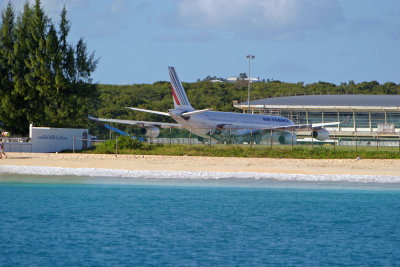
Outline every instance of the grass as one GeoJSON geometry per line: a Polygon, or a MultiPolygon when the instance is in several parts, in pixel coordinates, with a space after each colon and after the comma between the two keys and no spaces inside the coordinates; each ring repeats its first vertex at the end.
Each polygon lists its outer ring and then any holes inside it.
{"type": "MultiPolygon", "coordinates": [[[[214,145],[210,147],[206,145],[188,145],[182,144],[178,145],[158,144],[141,144],[139,145],[135,143],[131,146],[119,147],[118,154],[147,155],[193,156],[235,157],[266,158],[287,158],[310,159],[354,159],[358,157],[365,159],[400,159],[399,147],[381,147],[379,152],[375,147],[327,146],[315,146],[313,147],[304,145],[291,147],[292,146],[278,145],[272,147],[259,145],[251,147],[248,145],[214,145]]],[[[81,152],[85,153],[108,154],[116,154],[115,144],[115,140],[110,140],[98,145],[94,148],[87,150],[81,152]]]]}

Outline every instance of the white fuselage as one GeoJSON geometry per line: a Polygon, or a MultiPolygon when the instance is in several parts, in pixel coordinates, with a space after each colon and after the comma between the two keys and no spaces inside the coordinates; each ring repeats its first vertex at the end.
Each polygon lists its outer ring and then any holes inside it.
{"type": "MultiPolygon", "coordinates": [[[[169,111],[170,116],[179,123],[186,129],[202,137],[208,137],[214,134],[225,135],[232,134],[238,136],[250,135],[250,133],[254,134],[271,129],[287,126],[295,125],[292,121],[287,118],[281,116],[261,115],[227,112],[205,111],[205,112],[188,117],[182,117],[181,114],[186,110],[174,109],[169,111]]],[[[285,134],[283,130],[281,134],[285,134]]]]}

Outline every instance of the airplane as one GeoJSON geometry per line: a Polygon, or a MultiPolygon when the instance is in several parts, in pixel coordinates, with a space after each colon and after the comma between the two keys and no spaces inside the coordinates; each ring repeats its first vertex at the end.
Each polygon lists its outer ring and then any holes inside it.
{"type": "Polygon", "coordinates": [[[150,138],[156,138],[160,133],[159,127],[164,128],[183,128],[203,138],[211,138],[219,142],[234,142],[236,143],[248,141],[250,136],[255,143],[259,143],[265,139],[282,144],[291,144],[296,143],[296,135],[298,130],[305,130],[312,131],[312,137],[318,140],[323,141],[329,139],[329,131],[322,127],[329,125],[337,125],[341,122],[320,123],[314,124],[305,124],[297,125],[287,118],[282,116],[251,114],[213,111],[210,109],[197,110],[191,106],[184,89],[177,75],[175,68],[170,66],[169,70],[174,108],[165,112],[129,107],[126,108],[137,111],[172,117],[178,123],[170,123],[128,120],[97,118],[89,116],[90,120],[102,122],[110,122],[135,125],[146,129],[146,136],[150,138]]]}

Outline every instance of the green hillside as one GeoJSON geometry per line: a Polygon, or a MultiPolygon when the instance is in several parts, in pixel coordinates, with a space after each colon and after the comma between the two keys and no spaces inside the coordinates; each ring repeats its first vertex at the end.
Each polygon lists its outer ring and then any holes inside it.
{"type": "MultiPolygon", "coordinates": [[[[171,90],[171,86],[169,82],[157,82],[152,84],[118,85],[109,85],[99,84],[98,87],[100,95],[100,99],[89,114],[100,117],[139,120],[154,120],[166,122],[173,122],[169,117],[134,111],[124,108],[128,106],[161,111],[166,111],[173,108],[173,104],[171,90]]],[[[287,96],[291,95],[330,94],[400,94],[400,85],[390,82],[380,84],[376,81],[357,83],[352,82],[336,85],[331,83],[321,82],[311,84],[297,83],[288,83],[277,81],[269,81],[265,82],[253,83],[251,86],[251,99],[259,99],[269,97],[287,96]]],[[[232,111],[241,112],[233,107],[233,101],[247,101],[247,95],[248,89],[246,81],[242,80],[235,83],[212,83],[208,81],[203,81],[191,83],[183,83],[186,92],[189,100],[193,107],[197,109],[212,108],[218,111],[232,111]]],[[[99,136],[107,136],[108,132],[92,122],[91,129],[99,136]]],[[[117,125],[120,129],[131,132],[137,132],[141,130],[135,127],[122,125],[117,125]]]]}

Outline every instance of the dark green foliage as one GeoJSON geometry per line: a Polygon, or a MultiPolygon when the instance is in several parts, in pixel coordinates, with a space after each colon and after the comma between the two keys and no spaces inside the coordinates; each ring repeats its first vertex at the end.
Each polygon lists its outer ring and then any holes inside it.
{"type": "MultiPolygon", "coordinates": [[[[129,136],[119,136],[118,139],[118,150],[126,151],[127,150],[132,150],[141,149],[144,145],[136,139],[134,139],[129,136]]],[[[105,154],[111,154],[116,153],[116,143],[117,143],[115,139],[111,139],[97,145],[93,151],[96,153],[105,154]]]]}
{"type": "MultiPolygon", "coordinates": [[[[136,107],[155,110],[164,111],[174,108],[173,103],[170,82],[157,82],[151,85],[147,84],[127,85],[99,85],[100,97],[100,101],[89,113],[99,117],[137,120],[145,120],[167,122],[174,122],[171,118],[147,113],[132,111],[125,107],[136,107]]],[[[352,81],[338,85],[325,82],[321,82],[306,85],[302,82],[296,83],[286,83],[278,81],[253,83],[251,86],[251,99],[259,99],[269,97],[322,94],[400,94],[400,85],[390,82],[383,84],[373,81],[356,84],[352,81]]],[[[235,83],[213,83],[206,81],[201,81],[193,83],[183,83],[186,92],[189,100],[192,106],[197,109],[212,108],[217,111],[242,112],[234,108],[233,101],[247,101],[247,81],[239,81],[235,83]]],[[[109,133],[108,130],[92,123],[92,129],[98,137],[107,138],[109,133]]],[[[140,130],[136,127],[119,124],[115,127],[133,134],[140,134],[140,130]]],[[[161,133],[168,137],[167,129],[161,129],[161,133]]]]}
{"type": "Polygon", "coordinates": [[[95,150],[91,149],[94,153],[105,154],[112,154],[116,153],[116,140],[110,139],[100,144],[96,145],[95,150]]]}
{"type": "MultiPolygon", "coordinates": [[[[206,145],[165,145],[141,144],[139,148],[121,147],[119,145],[118,153],[123,154],[150,155],[192,156],[234,157],[269,158],[287,158],[310,159],[355,159],[359,157],[363,159],[400,159],[400,154],[397,149],[389,148],[383,151],[372,150],[369,148],[355,150],[354,147],[343,147],[339,148],[329,147],[317,147],[303,146],[291,148],[290,146],[274,146],[272,149],[268,146],[253,146],[253,148],[243,145],[236,145],[232,146],[226,145],[213,145],[211,148],[206,145]]],[[[94,150],[81,151],[85,153],[111,154],[116,153],[116,140],[110,140],[100,145],[94,150]]]]}
{"type": "Polygon", "coordinates": [[[142,143],[140,142],[136,139],[134,139],[129,136],[119,136],[118,139],[118,147],[122,149],[139,149],[142,147],[142,143]]]}
{"type": "MultiPolygon", "coordinates": [[[[15,18],[14,11],[10,2],[5,10],[1,14],[2,23],[0,27],[0,42],[1,46],[0,53],[0,107],[3,107],[8,110],[13,111],[13,104],[17,103],[19,99],[12,94],[13,90],[13,75],[11,69],[13,62],[13,50],[15,39],[14,26],[15,28],[15,18]]],[[[5,125],[9,124],[16,125],[19,121],[16,116],[10,116],[0,109],[0,119],[5,125]]]]}
{"type": "Polygon", "coordinates": [[[25,4],[23,12],[16,18],[10,1],[3,13],[0,28],[0,70],[1,74],[0,83],[0,119],[4,124],[4,128],[16,134],[26,134],[28,130],[28,124],[32,123],[36,126],[65,127],[88,127],[88,122],[86,118],[89,109],[94,107],[97,102],[98,96],[97,86],[91,83],[90,75],[95,70],[97,63],[94,54],[88,55],[86,44],[81,38],[75,48],[67,42],[70,25],[67,19],[65,6],[61,14],[61,19],[58,30],[44,12],[40,0],[36,0],[34,5],[25,4]]]}

